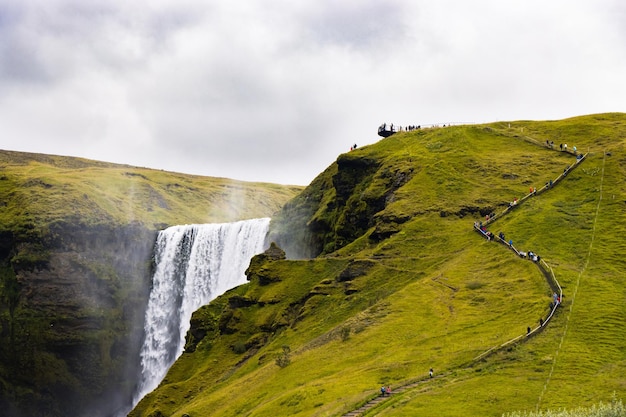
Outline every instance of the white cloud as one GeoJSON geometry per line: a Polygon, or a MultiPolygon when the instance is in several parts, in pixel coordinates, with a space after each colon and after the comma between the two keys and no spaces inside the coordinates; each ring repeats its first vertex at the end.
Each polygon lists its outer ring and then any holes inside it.
{"type": "Polygon", "coordinates": [[[375,130],[382,121],[406,124],[477,122],[511,119],[550,119],[607,111],[622,111],[626,86],[621,82],[626,64],[624,19],[626,8],[617,0],[589,0],[541,2],[537,0],[507,2],[446,0],[437,2],[398,0],[289,1],[285,0],[142,1],[15,0],[0,4],[0,131],[3,149],[71,155],[197,174],[249,180],[306,184],[354,143],[365,144],[378,140],[375,130]]]}

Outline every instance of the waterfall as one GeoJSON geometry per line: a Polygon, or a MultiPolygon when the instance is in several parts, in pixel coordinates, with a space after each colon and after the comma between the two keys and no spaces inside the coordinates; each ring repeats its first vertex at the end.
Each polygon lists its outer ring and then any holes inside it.
{"type": "Polygon", "coordinates": [[[186,334],[190,326],[190,319],[193,312],[228,290],[246,282],[245,271],[252,257],[265,249],[265,241],[269,226],[269,217],[232,223],[178,226],[171,227],[159,232],[155,246],[155,259],[156,267],[153,277],[152,286],[145,317],[145,340],[141,350],[141,375],[136,394],[133,400],[133,407],[147,394],[157,387],[173,363],[183,352],[186,334]]]}

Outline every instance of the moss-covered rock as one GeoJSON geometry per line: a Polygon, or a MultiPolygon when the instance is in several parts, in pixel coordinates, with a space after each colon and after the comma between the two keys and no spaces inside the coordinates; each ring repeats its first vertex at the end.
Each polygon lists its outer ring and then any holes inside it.
{"type": "MultiPolygon", "coordinates": [[[[268,217],[301,188],[208,178],[58,156],[0,151],[0,308],[0,407],[12,416],[110,416],[121,406],[129,405],[137,380],[139,351],[143,336],[143,321],[151,283],[153,246],[158,229],[175,224],[231,221],[257,217],[268,217]]],[[[193,339],[202,340],[213,328],[205,321],[205,327],[194,327],[193,339]]]]}
{"type": "Polygon", "coordinates": [[[165,382],[139,404],[130,416],[144,416],[157,409],[168,415],[343,415],[372,399],[381,383],[403,388],[404,395],[392,396],[374,412],[386,415],[500,415],[507,410],[535,408],[542,391],[542,409],[579,401],[587,402],[624,393],[623,280],[624,189],[626,120],[624,114],[604,114],[551,122],[518,122],[425,129],[397,134],[341,156],[272,219],[270,239],[286,252],[287,260],[256,257],[248,270],[249,283],[225,294],[193,314],[206,330],[195,351],[181,357],[172,367],[165,382]],[[516,256],[505,247],[484,240],[472,230],[472,223],[495,211],[501,212],[514,197],[522,197],[529,189],[561,174],[574,156],[545,147],[545,140],[563,138],[596,154],[551,191],[531,199],[496,223],[521,246],[543,253],[569,294],[581,283],[575,307],[560,310],[542,335],[474,363],[475,356],[525,334],[527,326],[545,314],[552,290],[535,265],[516,256]],[[428,379],[429,366],[436,368],[436,378],[428,379]],[[581,385],[589,395],[581,398],[581,385]],[[560,354],[555,368],[554,353],[560,354]],[[546,378],[552,381],[545,392],[546,378]]]}
{"type": "MultiPolygon", "coordinates": [[[[411,179],[413,172],[413,166],[389,166],[384,163],[387,155],[355,151],[339,156],[335,163],[313,181],[309,187],[299,196],[289,202],[273,220],[269,237],[286,250],[288,257],[297,259],[327,254],[338,250],[362,236],[371,228],[379,225],[378,233],[372,239],[382,240],[396,232],[389,228],[386,220],[375,216],[386,208],[388,204],[394,201],[394,193],[411,179]]],[[[403,214],[396,219],[403,222],[411,217],[403,214]]]]}

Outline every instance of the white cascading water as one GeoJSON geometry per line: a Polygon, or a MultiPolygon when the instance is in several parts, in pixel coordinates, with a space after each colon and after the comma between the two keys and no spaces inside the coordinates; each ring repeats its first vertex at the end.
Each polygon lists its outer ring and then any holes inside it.
{"type": "Polygon", "coordinates": [[[156,269],[153,278],[152,286],[145,317],[145,339],[141,352],[141,378],[133,403],[133,407],[148,393],[157,387],[173,363],[183,352],[186,334],[189,329],[192,312],[228,290],[246,282],[245,271],[252,257],[266,249],[266,240],[270,219],[262,218],[231,223],[175,226],[162,231],[158,234],[155,250],[156,269]]]}

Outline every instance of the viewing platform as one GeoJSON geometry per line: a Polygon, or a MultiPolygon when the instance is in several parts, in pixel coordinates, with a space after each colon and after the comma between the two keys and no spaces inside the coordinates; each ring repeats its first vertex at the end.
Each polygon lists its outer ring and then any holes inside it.
{"type": "Polygon", "coordinates": [[[378,135],[385,138],[397,133],[397,132],[392,123],[389,127],[384,123],[378,127],[378,135]]]}

